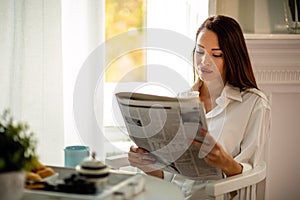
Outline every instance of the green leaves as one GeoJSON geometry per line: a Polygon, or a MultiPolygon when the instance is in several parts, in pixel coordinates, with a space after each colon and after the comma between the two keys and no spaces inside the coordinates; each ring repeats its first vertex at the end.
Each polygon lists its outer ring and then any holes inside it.
{"type": "Polygon", "coordinates": [[[32,163],[36,162],[37,158],[36,152],[35,147],[36,149],[36,141],[34,138],[34,133],[29,131],[29,126],[25,123],[19,122],[15,122],[11,116],[8,110],[5,110],[0,119],[0,172],[14,171],[23,170],[30,170],[32,163]]]}

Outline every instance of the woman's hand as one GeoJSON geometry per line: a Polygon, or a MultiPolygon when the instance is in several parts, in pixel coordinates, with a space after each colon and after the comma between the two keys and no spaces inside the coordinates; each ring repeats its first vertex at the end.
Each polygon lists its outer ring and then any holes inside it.
{"type": "Polygon", "coordinates": [[[235,161],[231,155],[224,150],[220,143],[219,143],[206,131],[201,129],[200,134],[201,134],[206,137],[203,143],[195,140],[192,141],[192,144],[200,148],[200,153],[204,158],[205,162],[211,166],[222,169],[222,170],[226,175],[227,176],[232,176],[234,175],[241,174],[243,169],[242,165],[235,161]]]}
{"type": "Polygon", "coordinates": [[[164,176],[163,171],[161,170],[154,169],[152,165],[156,163],[156,158],[150,154],[149,153],[149,152],[142,148],[131,146],[128,155],[128,159],[131,166],[136,167],[140,169],[146,173],[146,174],[160,178],[163,178],[164,176]]]}
{"type": "Polygon", "coordinates": [[[200,89],[203,83],[203,81],[198,77],[196,81],[192,87],[192,90],[195,91],[199,91],[200,93],[200,89]]]}

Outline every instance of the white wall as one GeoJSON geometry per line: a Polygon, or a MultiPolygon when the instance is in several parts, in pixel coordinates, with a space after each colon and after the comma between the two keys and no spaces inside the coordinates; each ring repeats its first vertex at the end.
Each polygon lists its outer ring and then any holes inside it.
{"type": "Polygon", "coordinates": [[[300,193],[299,187],[300,183],[300,176],[298,172],[300,168],[300,161],[299,156],[300,148],[299,144],[300,136],[299,126],[300,122],[299,114],[300,110],[300,61],[299,57],[300,53],[300,35],[246,35],[248,47],[257,80],[261,88],[267,93],[270,98],[272,118],[270,134],[270,143],[269,156],[267,170],[267,188],[266,199],[274,200],[289,199],[299,199],[300,193]]]}
{"type": "Polygon", "coordinates": [[[294,200],[299,199],[300,195],[299,187],[300,183],[300,178],[299,171],[300,167],[299,154],[300,150],[299,146],[300,136],[299,125],[300,121],[299,117],[300,109],[300,90],[291,92],[281,91],[273,92],[272,99],[272,117],[273,115],[272,124],[270,153],[269,184],[269,199],[276,200],[285,199],[294,200]]]}

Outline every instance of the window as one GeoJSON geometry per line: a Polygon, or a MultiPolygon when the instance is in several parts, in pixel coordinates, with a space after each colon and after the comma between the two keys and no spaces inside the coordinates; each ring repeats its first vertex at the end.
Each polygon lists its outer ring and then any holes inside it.
{"type": "Polygon", "coordinates": [[[110,44],[106,46],[106,57],[110,62],[106,67],[106,82],[117,82],[146,81],[146,75],[145,70],[133,70],[141,67],[146,64],[145,60],[146,58],[145,51],[141,49],[131,51],[119,56],[115,51],[122,52],[127,49],[122,49],[132,45],[130,44],[140,44],[140,46],[144,43],[145,37],[145,33],[142,28],[146,26],[146,9],[145,11],[146,4],[146,0],[106,0],[106,13],[105,22],[106,26],[105,31],[105,36],[106,40],[110,40],[110,44]],[[120,42],[116,39],[114,40],[112,39],[118,35],[128,31],[134,29],[132,37],[125,38],[127,40],[122,40],[122,44],[116,43],[113,42],[120,42]],[[135,71],[135,73],[131,73],[131,71],[135,71]],[[114,58],[116,54],[118,57],[114,58]]]}
{"type": "MultiPolygon", "coordinates": [[[[172,83],[176,82],[175,76],[167,74],[171,71],[185,79],[189,83],[186,87],[189,87],[193,81],[193,73],[191,67],[191,60],[184,59],[171,51],[167,49],[155,48],[148,48],[134,49],[113,59],[111,55],[122,48],[122,44],[110,42],[110,46],[106,48],[106,59],[113,60],[107,65],[106,75],[104,105],[104,116],[105,136],[111,144],[120,148],[112,148],[106,147],[107,155],[111,155],[123,150],[127,152],[131,143],[127,136],[121,117],[118,113],[118,108],[114,108],[114,92],[133,90],[137,92],[152,93],[160,95],[174,95],[185,87],[179,88],[178,91],[169,88],[168,85],[158,81],[163,80],[172,83]]],[[[197,28],[204,20],[208,15],[208,0],[204,1],[190,0],[148,0],[129,0],[125,1],[113,0],[106,0],[106,39],[110,39],[119,34],[135,29],[133,38],[128,39],[125,43],[139,43],[141,47],[146,46],[151,36],[146,28],[153,28],[172,31],[175,33],[183,35],[193,41],[197,28]],[[139,30],[144,27],[143,31],[139,30]]],[[[193,51],[191,47],[190,54],[193,51]]]]}

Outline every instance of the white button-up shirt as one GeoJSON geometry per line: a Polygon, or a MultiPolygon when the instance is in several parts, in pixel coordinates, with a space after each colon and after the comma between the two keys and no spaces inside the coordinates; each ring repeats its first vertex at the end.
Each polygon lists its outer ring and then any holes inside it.
{"type": "Polygon", "coordinates": [[[216,99],[217,106],[209,112],[206,115],[208,122],[208,131],[236,161],[243,165],[243,172],[256,165],[260,161],[265,159],[265,144],[269,137],[268,134],[270,126],[270,107],[268,99],[264,93],[256,89],[249,89],[240,93],[239,87],[238,89],[228,84],[226,84],[222,92],[220,97],[216,99]]]}
{"type": "MultiPolygon", "coordinates": [[[[217,106],[207,113],[206,116],[208,124],[208,132],[213,136],[216,141],[220,143],[227,152],[238,162],[243,165],[243,173],[256,165],[261,161],[266,159],[266,143],[269,137],[270,119],[271,115],[269,101],[265,94],[261,91],[253,88],[241,92],[239,88],[234,87],[229,84],[226,84],[220,96],[216,100],[217,106]]],[[[202,187],[206,184],[200,180],[195,182],[191,180],[190,181],[179,175],[171,176],[165,172],[165,179],[172,179],[172,182],[180,187],[184,188],[187,183],[195,186],[202,187]]]]}

